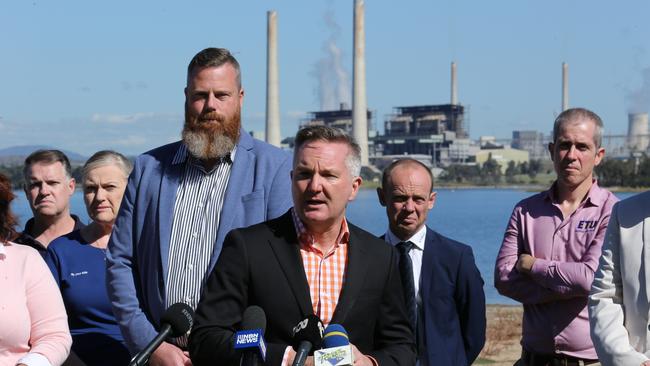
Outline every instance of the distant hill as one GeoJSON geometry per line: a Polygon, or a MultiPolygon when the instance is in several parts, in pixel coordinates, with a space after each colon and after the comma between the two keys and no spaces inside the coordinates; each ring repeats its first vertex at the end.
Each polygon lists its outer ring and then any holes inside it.
{"type": "MultiPolygon", "coordinates": [[[[20,146],[16,146],[0,149],[0,165],[11,166],[23,164],[26,157],[33,152],[40,149],[54,149],[54,147],[39,145],[24,145],[20,146]]],[[[87,157],[75,152],[67,150],[60,150],[67,155],[70,160],[72,165],[76,165],[83,164],[87,159],[87,157]]]]}

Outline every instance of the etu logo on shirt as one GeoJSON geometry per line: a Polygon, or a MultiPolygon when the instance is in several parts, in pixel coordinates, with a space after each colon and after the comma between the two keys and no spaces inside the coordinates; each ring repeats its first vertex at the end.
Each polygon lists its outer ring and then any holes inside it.
{"type": "Polygon", "coordinates": [[[579,232],[591,232],[596,230],[597,226],[598,220],[580,220],[577,225],[576,227],[576,231],[579,232]]]}

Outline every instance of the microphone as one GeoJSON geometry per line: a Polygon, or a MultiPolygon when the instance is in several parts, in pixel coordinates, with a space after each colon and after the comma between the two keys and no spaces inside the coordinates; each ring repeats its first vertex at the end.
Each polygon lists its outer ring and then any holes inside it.
{"type": "Polygon", "coordinates": [[[176,337],[182,336],[190,330],[192,326],[194,313],[191,307],[184,303],[175,303],[168,308],[162,316],[160,321],[161,325],[161,329],[157,336],[141,351],[131,360],[129,366],[142,366],[147,364],[150,356],[163,341],[167,336],[176,337]]]}
{"type": "Polygon", "coordinates": [[[323,337],[323,349],[314,352],[314,362],[315,366],[352,366],[354,363],[354,358],[351,346],[350,345],[348,335],[344,327],[338,324],[330,324],[325,330],[323,337]]]}
{"type": "Polygon", "coordinates": [[[266,319],[265,314],[262,308],[258,306],[250,306],[244,311],[241,326],[242,330],[235,333],[234,349],[243,351],[240,361],[240,366],[259,366],[264,364],[266,353],[266,347],[263,336],[265,331],[266,323],[266,319]]]}
{"type": "Polygon", "coordinates": [[[292,366],[304,366],[307,356],[311,353],[313,354],[312,349],[320,348],[324,331],[322,321],[315,315],[311,314],[299,323],[293,328],[293,348],[297,351],[292,366]]]}

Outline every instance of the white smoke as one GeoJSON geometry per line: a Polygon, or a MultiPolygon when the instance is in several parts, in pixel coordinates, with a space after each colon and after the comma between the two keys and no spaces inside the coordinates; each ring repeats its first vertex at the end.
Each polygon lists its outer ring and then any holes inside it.
{"type": "Polygon", "coordinates": [[[339,109],[339,105],[344,102],[347,106],[351,105],[351,87],[349,74],[343,66],[343,55],[341,50],[337,45],[337,40],[340,33],[340,26],[336,23],[332,9],[328,10],[323,17],[325,23],[330,33],[328,38],[323,44],[322,49],[324,54],[314,65],[311,75],[317,78],[317,85],[315,93],[320,103],[320,110],[332,110],[339,109]]]}
{"type": "Polygon", "coordinates": [[[642,84],[638,89],[628,92],[626,96],[626,99],[628,103],[629,113],[647,113],[650,108],[650,66],[641,71],[642,75],[642,84]]]}

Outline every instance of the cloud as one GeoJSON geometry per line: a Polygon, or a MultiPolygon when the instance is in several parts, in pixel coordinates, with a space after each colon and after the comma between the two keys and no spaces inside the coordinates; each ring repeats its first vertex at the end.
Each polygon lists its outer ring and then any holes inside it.
{"type": "Polygon", "coordinates": [[[94,113],[91,117],[91,121],[95,123],[122,124],[129,124],[136,123],[145,119],[152,119],[158,116],[168,118],[170,115],[162,115],[152,112],[137,112],[139,113],[127,114],[106,114],[94,113]]]}
{"type": "Polygon", "coordinates": [[[83,86],[79,88],[79,90],[85,93],[88,93],[92,91],[90,87],[86,86],[83,86]]]}

